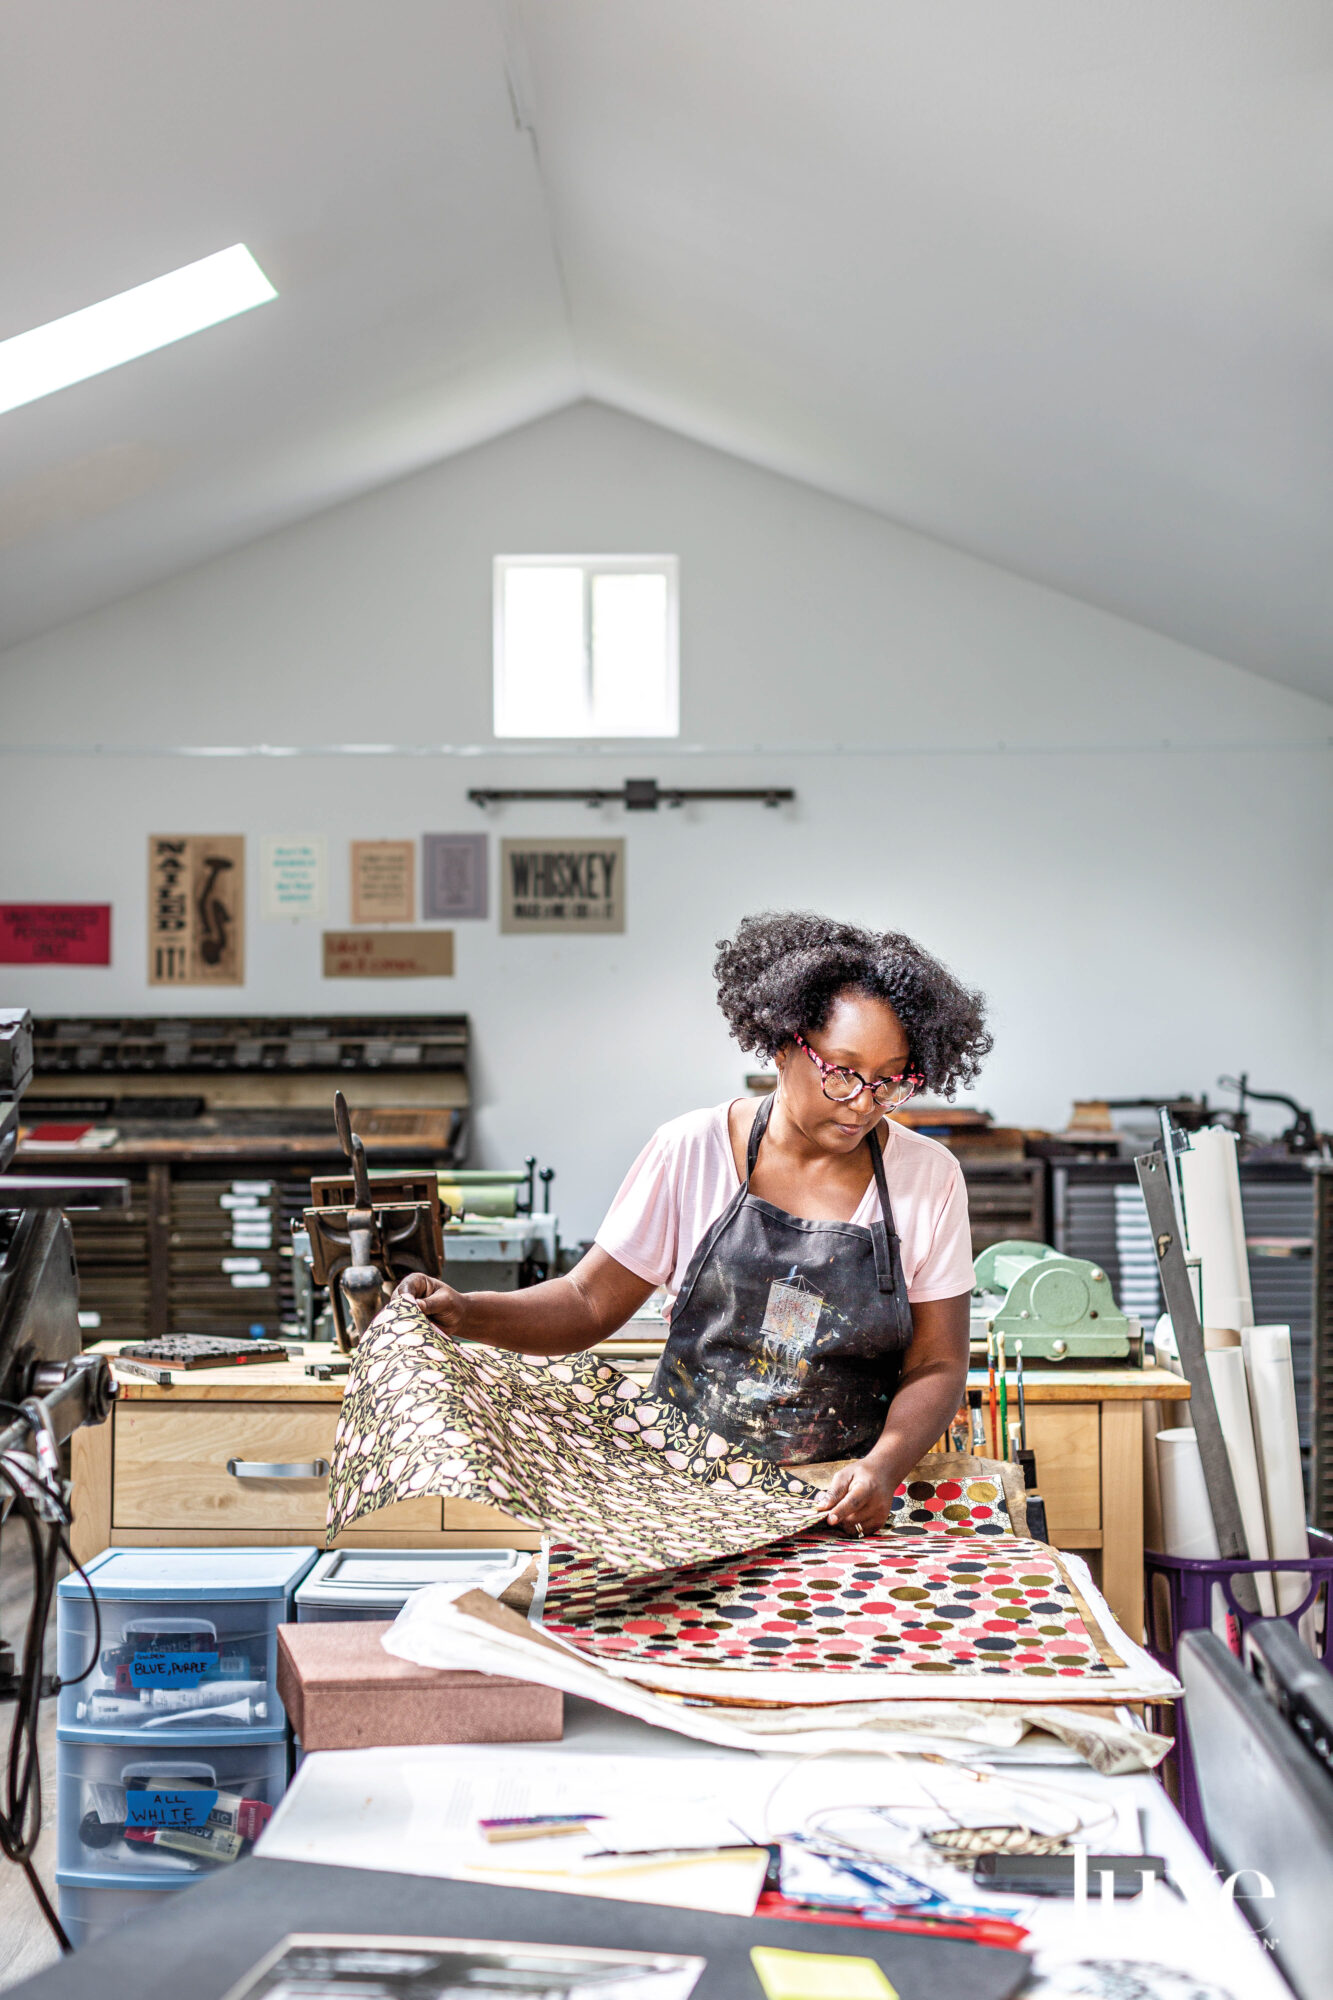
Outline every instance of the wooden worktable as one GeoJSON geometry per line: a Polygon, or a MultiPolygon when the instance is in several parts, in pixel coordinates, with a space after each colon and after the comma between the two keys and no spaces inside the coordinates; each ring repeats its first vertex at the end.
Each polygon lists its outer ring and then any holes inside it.
{"type": "MultiPolygon", "coordinates": [[[[109,1422],[74,1433],[74,1548],[81,1561],[113,1546],[324,1544],[326,1482],[320,1475],[238,1478],[227,1470],[229,1459],[299,1466],[330,1457],[345,1382],[315,1380],[304,1373],[304,1361],[330,1359],[330,1347],[288,1344],[295,1360],[176,1373],[169,1388],[124,1373],[109,1422]]],[[[1035,1451],[1052,1541],[1057,1546],[1091,1553],[1111,1609],[1133,1637],[1142,1634],[1144,1437],[1160,1420],[1155,1406],[1188,1400],[1188,1383],[1164,1370],[1123,1366],[1098,1369],[1025,1368],[1028,1441],[1035,1451]]],[[[541,1537],[500,1510],[466,1501],[428,1497],[385,1508],[339,1538],[339,1545],[367,1547],[537,1546],[541,1537]]],[[[598,1350],[630,1374],[650,1368],[659,1339],[646,1335],[611,1341],[598,1350]]],[[[1016,1380],[1009,1377],[1010,1419],[1017,1418],[1016,1380]]],[[[969,1387],[984,1387],[985,1375],[972,1372],[969,1387]]]]}

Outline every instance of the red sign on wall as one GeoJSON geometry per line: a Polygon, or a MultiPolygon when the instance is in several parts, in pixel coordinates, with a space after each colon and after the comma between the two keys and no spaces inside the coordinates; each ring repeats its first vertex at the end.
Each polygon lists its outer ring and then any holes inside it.
{"type": "Polygon", "coordinates": [[[70,904],[0,904],[0,965],[33,965],[56,964],[109,966],[110,958],[111,905],[70,904]]]}

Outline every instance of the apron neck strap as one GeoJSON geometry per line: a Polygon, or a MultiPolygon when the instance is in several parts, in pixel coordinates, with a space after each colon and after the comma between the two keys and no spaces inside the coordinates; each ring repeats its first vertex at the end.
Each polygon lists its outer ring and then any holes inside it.
{"type": "Polygon", "coordinates": [[[890,1233],[894,1233],[893,1218],[883,1160],[883,1144],[878,1135],[878,1128],[873,1128],[866,1136],[866,1143],[870,1152],[883,1219],[890,1233]]]}
{"type": "Polygon", "coordinates": [[[760,1143],[768,1124],[776,1096],[776,1088],[762,1100],[752,1124],[747,1147],[746,1170],[746,1181],[747,1185],[753,1174],[757,1160],[760,1143]]]}
{"type": "Polygon", "coordinates": [[[882,1216],[870,1225],[878,1286],[881,1293],[893,1292],[897,1285],[897,1261],[890,1247],[898,1242],[883,1162],[883,1149],[876,1127],[866,1135],[866,1143],[870,1151],[882,1216]]]}

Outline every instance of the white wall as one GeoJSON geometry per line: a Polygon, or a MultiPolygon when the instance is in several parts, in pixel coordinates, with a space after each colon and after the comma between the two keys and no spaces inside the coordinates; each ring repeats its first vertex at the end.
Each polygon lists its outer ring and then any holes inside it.
{"type": "MultiPolygon", "coordinates": [[[[251,848],[247,986],[179,997],[180,1011],[467,1010],[474,1023],[479,1160],[506,1164],[533,1150],[558,1167],[557,1200],[571,1235],[591,1231],[627,1162],[657,1121],[736,1091],[747,1062],[728,1041],[711,999],[711,945],[748,909],[796,904],[914,933],[992,995],[998,1043],[978,1097],[1006,1122],[1062,1124],[1074,1095],[1212,1090],[1219,1071],[1248,1066],[1257,1084],[1293,1091],[1333,1119],[1333,1004],[1319,966],[1329,927],[1329,708],[800,487],[596,406],[583,405],[264,540],[0,656],[5,746],[103,745],[101,755],[9,755],[2,760],[3,900],[109,900],[115,905],[111,969],[5,970],[2,998],[46,1012],[147,1012],[144,886],[149,831],[245,832],[251,848]],[[627,773],[697,784],[794,784],[792,810],[720,804],[602,822],[628,838],[629,928],[622,939],[500,939],[493,923],[457,926],[457,977],[446,982],[321,981],[318,927],[258,920],[258,838],[267,833],[325,831],[333,849],[334,924],[347,922],[346,841],[481,827],[469,784],[616,782],[627,773]],[[139,754],[166,745],[489,744],[490,556],[501,551],[676,550],[682,559],[683,739],[707,752],[684,759],[656,745],[532,756],[179,760],[139,754]]],[[[494,834],[582,831],[586,807],[509,807],[489,821],[494,834]]]]}

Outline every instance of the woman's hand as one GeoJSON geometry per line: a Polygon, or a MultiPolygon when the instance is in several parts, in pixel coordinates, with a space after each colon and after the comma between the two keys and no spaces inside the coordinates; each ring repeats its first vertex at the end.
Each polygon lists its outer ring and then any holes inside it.
{"type": "Polygon", "coordinates": [[[842,1528],[849,1533],[876,1534],[883,1528],[891,1515],[893,1495],[897,1484],[892,1475],[869,1459],[859,1459],[841,1468],[835,1473],[827,1491],[827,1517],[830,1525],[842,1528]]]}
{"type": "Polygon", "coordinates": [[[466,1306],[466,1298],[439,1280],[419,1271],[407,1275],[396,1288],[394,1295],[411,1299],[431,1321],[450,1337],[458,1338],[462,1335],[466,1306]]]}

